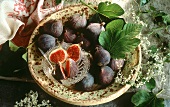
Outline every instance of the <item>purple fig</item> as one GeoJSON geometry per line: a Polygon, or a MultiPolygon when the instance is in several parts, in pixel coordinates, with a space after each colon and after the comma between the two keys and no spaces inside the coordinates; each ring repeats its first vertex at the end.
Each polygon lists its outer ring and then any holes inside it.
{"type": "Polygon", "coordinates": [[[73,32],[74,31],[68,28],[65,28],[64,31],[64,35],[63,33],[64,39],[64,41],[68,43],[72,43],[76,38],[77,37],[75,33],[73,32]]]}
{"type": "Polygon", "coordinates": [[[111,62],[111,67],[114,71],[118,71],[119,70],[123,67],[124,63],[124,59],[112,59],[111,62]]]}
{"type": "Polygon", "coordinates": [[[106,50],[102,48],[98,48],[97,46],[97,49],[95,53],[95,59],[99,67],[100,66],[104,66],[108,64],[109,64],[110,60],[111,57],[109,52],[106,50]]]}
{"type": "Polygon", "coordinates": [[[72,27],[77,30],[77,29],[81,29],[86,27],[87,21],[85,14],[82,15],[78,13],[74,14],[74,15],[70,17],[69,22],[71,26],[72,27]]]}
{"type": "Polygon", "coordinates": [[[63,27],[62,20],[52,20],[48,21],[48,22],[44,24],[44,32],[52,35],[55,37],[57,37],[61,36],[61,35],[63,31],[63,27]]]}

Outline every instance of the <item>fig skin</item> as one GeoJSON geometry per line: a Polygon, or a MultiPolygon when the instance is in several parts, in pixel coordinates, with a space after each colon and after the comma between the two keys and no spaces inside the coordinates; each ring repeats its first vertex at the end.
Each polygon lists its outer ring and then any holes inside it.
{"type": "Polygon", "coordinates": [[[78,13],[75,14],[69,18],[69,22],[70,26],[76,30],[80,29],[85,28],[87,24],[87,20],[85,14],[82,15],[78,13]]]}
{"type": "Polygon", "coordinates": [[[51,35],[47,34],[43,34],[39,36],[38,39],[37,43],[38,47],[44,51],[45,52],[49,51],[48,50],[56,45],[56,38],[55,38],[51,35]]]}
{"type": "Polygon", "coordinates": [[[77,37],[75,41],[75,43],[81,43],[82,41],[81,47],[86,50],[90,50],[90,46],[91,44],[89,40],[87,39],[82,35],[81,35],[77,37]]]}
{"type": "Polygon", "coordinates": [[[64,37],[64,41],[68,43],[73,43],[73,42],[76,38],[77,37],[75,33],[73,32],[74,31],[68,28],[65,28],[64,31],[63,35],[64,37]]]}
{"type": "Polygon", "coordinates": [[[94,83],[94,77],[89,73],[87,73],[87,74],[81,81],[76,84],[76,89],[79,90],[86,91],[90,91],[94,88],[92,88],[94,83]]]}
{"type": "Polygon", "coordinates": [[[101,32],[104,31],[105,31],[104,24],[105,23],[91,23],[87,26],[86,30],[87,30],[86,34],[87,32],[87,36],[89,40],[93,40],[91,41],[95,43],[98,41],[98,38],[101,32]]]}
{"type": "Polygon", "coordinates": [[[77,73],[79,73],[79,71],[78,67],[76,63],[73,59],[69,58],[66,60],[65,74],[68,78],[70,77],[71,78],[75,76],[76,76],[77,73]]]}
{"type": "Polygon", "coordinates": [[[103,85],[109,85],[113,80],[116,73],[108,66],[104,66],[102,67],[101,68],[101,73],[100,71],[99,76],[100,84],[103,85]]]}
{"type": "Polygon", "coordinates": [[[110,67],[111,65],[112,70],[117,71],[121,69],[124,65],[124,59],[111,59],[110,64],[111,62],[110,67]]]}
{"type": "Polygon", "coordinates": [[[48,21],[48,22],[44,24],[44,32],[54,36],[54,37],[58,37],[56,38],[60,37],[63,31],[63,25],[62,20],[52,20],[48,21]]]}
{"type": "Polygon", "coordinates": [[[65,79],[67,78],[65,74],[64,68],[61,63],[57,64],[56,63],[55,70],[56,71],[53,71],[52,75],[56,80],[60,80],[65,79]]]}
{"type": "Polygon", "coordinates": [[[106,50],[100,47],[97,47],[97,49],[95,53],[95,56],[94,56],[98,66],[104,66],[108,64],[109,64],[111,58],[110,53],[106,50]]]}

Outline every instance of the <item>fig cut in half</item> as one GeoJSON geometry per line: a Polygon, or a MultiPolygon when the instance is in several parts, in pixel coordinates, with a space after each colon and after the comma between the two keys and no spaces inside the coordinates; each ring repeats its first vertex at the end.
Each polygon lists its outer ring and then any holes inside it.
{"type": "Polygon", "coordinates": [[[67,53],[64,49],[60,47],[60,48],[55,49],[52,51],[51,52],[49,55],[49,60],[53,63],[59,64],[60,63],[64,63],[67,58],[67,53]]]}
{"type": "Polygon", "coordinates": [[[72,44],[72,45],[68,47],[67,51],[68,57],[69,58],[73,59],[75,62],[79,61],[81,58],[81,48],[79,44],[72,44]]]}
{"type": "Polygon", "coordinates": [[[75,76],[76,76],[77,73],[79,73],[79,71],[78,67],[76,63],[73,59],[69,58],[66,60],[65,73],[66,71],[66,76],[71,78],[75,76]]]}

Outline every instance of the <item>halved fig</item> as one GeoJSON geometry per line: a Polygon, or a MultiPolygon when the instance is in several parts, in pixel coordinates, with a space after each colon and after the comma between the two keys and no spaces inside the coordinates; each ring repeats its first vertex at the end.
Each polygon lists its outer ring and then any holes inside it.
{"type": "Polygon", "coordinates": [[[54,78],[58,80],[65,79],[67,78],[65,74],[65,72],[64,68],[61,63],[57,64],[56,65],[56,69],[52,74],[54,78]]]}
{"type": "Polygon", "coordinates": [[[66,60],[65,73],[66,77],[70,77],[70,78],[74,77],[78,72],[79,74],[79,70],[78,67],[76,63],[73,59],[69,58],[66,60]]]}
{"type": "Polygon", "coordinates": [[[55,49],[51,52],[49,56],[49,60],[54,63],[56,63],[56,64],[65,62],[65,61],[67,57],[67,53],[65,49],[64,51],[64,49],[60,47],[60,48],[55,49]]]}
{"type": "Polygon", "coordinates": [[[74,60],[76,62],[80,60],[81,58],[81,48],[79,44],[74,44],[70,46],[69,46],[67,50],[68,58],[70,58],[74,60]]]}

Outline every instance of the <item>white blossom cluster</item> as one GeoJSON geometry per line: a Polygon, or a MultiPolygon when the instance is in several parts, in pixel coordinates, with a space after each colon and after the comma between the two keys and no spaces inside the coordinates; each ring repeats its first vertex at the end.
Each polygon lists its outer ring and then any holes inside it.
{"type": "MultiPolygon", "coordinates": [[[[157,51],[153,53],[152,50],[149,49],[149,47],[153,45],[155,42],[151,36],[151,35],[152,29],[148,29],[151,30],[145,34],[140,34],[139,36],[141,40],[141,43],[142,59],[140,70],[138,73],[138,75],[135,81],[130,81],[131,76],[132,78],[133,72],[136,68],[134,68],[130,71],[129,76],[127,76],[123,75],[122,71],[119,71],[115,80],[116,83],[125,84],[129,83],[134,86],[137,87],[139,87],[145,84],[145,82],[150,80],[150,79],[161,75],[162,78],[161,79],[160,83],[164,84],[166,80],[164,71],[163,71],[165,56],[157,48],[157,51]]],[[[131,22],[138,23],[136,24],[141,24],[143,25],[143,29],[153,28],[154,26],[153,21],[151,25],[149,25],[140,20],[140,18],[136,15],[135,10],[137,10],[138,7],[135,7],[133,3],[131,4],[131,8],[128,9],[128,14],[127,12],[124,16],[126,20],[126,21],[131,22]],[[128,16],[133,16],[129,18],[128,17],[128,16]]],[[[155,26],[157,26],[156,24],[155,26]]]]}
{"type": "Polygon", "coordinates": [[[40,105],[39,103],[38,105],[38,98],[37,100],[38,96],[38,93],[37,92],[33,92],[31,89],[30,92],[25,95],[26,97],[25,98],[20,100],[20,102],[17,101],[15,105],[13,106],[16,107],[52,107],[50,103],[49,105],[49,100],[45,101],[47,100],[43,100],[40,105]]]}

